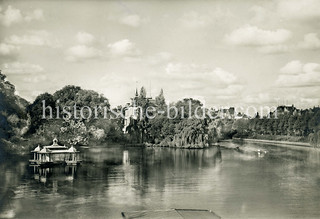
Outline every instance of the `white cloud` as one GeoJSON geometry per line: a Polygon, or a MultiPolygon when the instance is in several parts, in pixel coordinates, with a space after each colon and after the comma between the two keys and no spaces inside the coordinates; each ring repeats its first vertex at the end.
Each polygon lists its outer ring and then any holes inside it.
{"type": "Polygon", "coordinates": [[[36,31],[29,31],[29,33],[21,36],[13,35],[5,39],[5,42],[11,44],[18,45],[22,45],[41,46],[47,46],[55,48],[56,47],[60,47],[60,42],[51,35],[51,34],[44,30],[38,30],[36,31]]]}
{"type": "Polygon", "coordinates": [[[222,81],[227,84],[234,83],[236,80],[237,79],[235,75],[224,70],[220,68],[215,68],[213,71],[214,75],[215,75],[222,81]]]}
{"type": "Polygon", "coordinates": [[[320,86],[320,64],[316,63],[308,63],[304,64],[299,61],[295,60],[290,62],[280,69],[280,73],[281,73],[278,77],[276,81],[276,85],[280,87],[301,87],[320,86]]]}
{"type": "Polygon", "coordinates": [[[230,84],[232,85],[228,85],[226,88],[220,89],[216,91],[215,90],[215,94],[220,96],[221,97],[228,97],[230,98],[239,97],[239,95],[244,89],[243,85],[237,84],[230,84]]]}
{"type": "Polygon", "coordinates": [[[13,62],[9,63],[6,63],[1,66],[3,70],[3,72],[7,75],[13,75],[20,78],[21,81],[29,83],[38,83],[47,80],[47,77],[44,71],[44,68],[39,65],[27,63],[17,62],[13,62]]]}
{"type": "Polygon", "coordinates": [[[24,76],[23,81],[30,83],[37,83],[47,80],[47,76],[46,75],[38,74],[36,75],[31,76],[27,77],[25,77],[24,76]]]}
{"type": "Polygon", "coordinates": [[[4,43],[0,43],[0,55],[3,56],[10,56],[18,54],[18,52],[20,49],[21,48],[17,46],[4,43]]]}
{"type": "Polygon", "coordinates": [[[131,56],[138,55],[139,53],[139,52],[136,48],[134,43],[133,43],[127,39],[122,39],[124,40],[121,40],[111,44],[108,44],[108,47],[110,51],[111,55],[116,56],[131,56]]]}
{"type": "Polygon", "coordinates": [[[274,97],[272,96],[275,96],[267,92],[264,92],[260,93],[250,94],[243,97],[243,102],[247,104],[251,104],[256,105],[256,104],[263,105],[272,103],[276,103],[278,99],[274,97]]]}
{"type": "Polygon", "coordinates": [[[269,30],[264,30],[257,27],[255,26],[247,25],[245,26],[237,29],[233,31],[229,34],[225,36],[225,40],[229,43],[234,45],[253,46],[257,46],[276,45],[284,43],[288,41],[291,37],[291,32],[285,29],[269,30]]]}
{"type": "Polygon", "coordinates": [[[23,19],[22,15],[20,10],[15,8],[10,5],[8,7],[5,12],[0,14],[0,19],[3,25],[6,26],[10,26],[12,24],[21,22],[23,19]]]}
{"type": "MultiPolygon", "coordinates": [[[[228,89],[228,87],[232,85],[233,87],[231,87],[233,91],[237,88],[239,88],[238,85],[242,86],[237,78],[234,74],[220,68],[212,68],[206,65],[193,64],[175,63],[168,63],[165,69],[167,74],[162,77],[169,77],[174,80],[180,81],[179,86],[185,89],[198,90],[202,90],[207,88],[211,88],[211,91],[219,89],[228,89]],[[238,86],[233,86],[233,85],[237,85],[238,86]]],[[[222,93],[227,93],[226,90],[221,90],[222,93]]]]}
{"type": "Polygon", "coordinates": [[[303,68],[303,63],[302,65],[301,61],[297,60],[294,60],[288,63],[280,69],[280,73],[283,74],[297,74],[301,73],[303,68]]]}
{"type": "Polygon", "coordinates": [[[85,45],[77,45],[70,48],[66,51],[66,60],[69,61],[75,62],[78,61],[83,61],[89,59],[93,59],[98,58],[102,56],[102,51],[99,50],[93,47],[92,47],[85,45]]]}
{"type": "Polygon", "coordinates": [[[126,25],[133,27],[138,27],[142,24],[143,20],[142,19],[139,15],[135,14],[131,14],[133,15],[127,15],[121,18],[120,18],[119,22],[126,25]]]}
{"type": "Polygon", "coordinates": [[[2,65],[3,70],[5,74],[25,75],[26,74],[38,74],[43,72],[44,70],[41,66],[34,64],[17,62],[13,62],[11,63],[6,63],[2,65]]]}
{"type": "Polygon", "coordinates": [[[147,56],[147,60],[151,65],[155,65],[170,61],[173,57],[174,56],[170,53],[166,52],[161,52],[159,53],[158,53],[152,56],[148,57],[147,56]]]}
{"type": "Polygon", "coordinates": [[[94,42],[95,41],[95,37],[91,34],[86,32],[78,32],[76,36],[77,41],[81,44],[90,44],[94,42]]]}
{"type": "Polygon", "coordinates": [[[2,13],[0,13],[0,20],[3,25],[8,27],[9,26],[13,25],[12,24],[24,22],[29,22],[33,20],[39,20],[43,19],[43,11],[40,9],[36,9],[33,11],[29,13],[23,14],[20,9],[17,9],[10,5],[9,5],[6,10],[2,13]]]}
{"type": "Polygon", "coordinates": [[[319,49],[320,47],[320,40],[316,33],[309,33],[305,35],[303,41],[298,44],[298,47],[304,49],[311,49],[309,50],[315,49],[319,49]]]}
{"type": "Polygon", "coordinates": [[[156,78],[160,81],[168,81],[168,79],[175,82],[174,86],[165,83],[161,85],[170,95],[171,100],[179,99],[185,96],[201,96],[206,97],[207,104],[215,104],[227,101],[238,101],[239,98],[244,90],[244,83],[233,73],[229,72],[224,69],[204,64],[198,64],[194,63],[190,64],[178,62],[169,62],[165,68],[165,74],[158,74],[154,73],[154,78],[156,78]]]}
{"type": "Polygon", "coordinates": [[[320,19],[320,9],[319,11],[320,5],[320,1],[318,0],[282,0],[277,2],[277,11],[281,17],[290,19],[311,20],[316,19],[320,19]]]}
{"type": "Polygon", "coordinates": [[[271,54],[282,53],[290,51],[291,47],[290,47],[286,45],[278,44],[280,45],[270,45],[258,47],[257,50],[262,53],[267,54],[271,54]]]}
{"type": "Polygon", "coordinates": [[[66,54],[65,60],[72,62],[83,61],[93,59],[101,58],[103,55],[103,51],[99,49],[94,46],[96,39],[92,34],[85,32],[78,32],[75,37],[79,45],[75,45],[66,50],[65,54],[66,54]]]}
{"type": "Polygon", "coordinates": [[[183,26],[189,28],[195,28],[204,27],[210,24],[211,20],[209,16],[205,15],[201,15],[198,13],[194,11],[190,11],[192,12],[185,13],[179,20],[182,25],[183,26]]]}

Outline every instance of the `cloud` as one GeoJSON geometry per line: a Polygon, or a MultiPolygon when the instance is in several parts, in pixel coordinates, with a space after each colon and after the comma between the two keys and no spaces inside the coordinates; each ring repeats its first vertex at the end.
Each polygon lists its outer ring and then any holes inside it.
{"type": "Polygon", "coordinates": [[[98,49],[95,44],[99,43],[101,42],[97,42],[95,36],[89,33],[85,32],[78,32],[75,37],[78,44],[73,46],[66,50],[65,54],[66,54],[65,60],[66,59],[67,61],[74,62],[89,60],[102,58],[103,54],[104,54],[102,50],[98,49]]]}
{"type": "Polygon", "coordinates": [[[13,45],[4,43],[0,43],[0,56],[6,57],[10,57],[15,56],[17,55],[20,49],[20,47],[13,45]]]}
{"type": "Polygon", "coordinates": [[[40,9],[36,9],[33,11],[29,13],[23,14],[20,9],[17,9],[9,5],[6,10],[2,13],[0,13],[0,20],[2,24],[3,25],[8,27],[12,25],[13,24],[24,22],[29,22],[33,20],[40,20],[44,19],[43,15],[43,11],[40,9]]]}
{"type": "Polygon", "coordinates": [[[316,33],[309,33],[305,35],[304,34],[304,38],[303,41],[298,44],[298,48],[304,49],[308,49],[312,50],[319,49],[320,47],[320,40],[316,33]]]}
{"type": "Polygon", "coordinates": [[[132,15],[127,15],[123,17],[122,16],[119,20],[120,23],[127,25],[131,27],[139,27],[143,22],[142,18],[139,15],[135,14],[130,14],[132,15]]]}
{"type": "Polygon", "coordinates": [[[260,6],[255,5],[253,6],[249,9],[249,10],[253,12],[254,13],[254,17],[251,19],[253,23],[260,23],[265,21],[265,19],[268,15],[269,11],[265,8],[260,6]]]}
{"type": "Polygon", "coordinates": [[[60,42],[51,35],[51,34],[44,30],[38,30],[36,31],[29,31],[28,34],[22,35],[23,36],[11,35],[12,36],[6,38],[5,41],[7,43],[17,45],[22,45],[41,46],[46,46],[56,48],[56,47],[60,47],[60,42]]]}
{"type": "Polygon", "coordinates": [[[5,12],[4,10],[4,13],[1,13],[0,16],[1,23],[5,26],[10,26],[12,24],[21,22],[23,19],[23,17],[20,10],[12,7],[10,4],[5,12]]]}
{"type": "Polygon", "coordinates": [[[257,105],[255,104],[264,105],[272,103],[276,103],[278,100],[278,98],[275,98],[274,95],[272,95],[269,93],[265,91],[265,92],[250,94],[243,97],[243,103],[257,105]]]}
{"type": "Polygon", "coordinates": [[[283,18],[289,19],[308,20],[320,19],[320,9],[319,11],[320,5],[320,1],[318,0],[302,0],[304,1],[298,0],[282,0],[277,2],[277,11],[279,15],[283,18]]]}
{"type": "Polygon", "coordinates": [[[291,74],[295,75],[301,73],[303,68],[303,63],[302,65],[301,61],[297,60],[294,60],[288,63],[280,69],[280,73],[283,74],[291,74]]]}
{"type": "Polygon", "coordinates": [[[131,100],[129,99],[133,94],[134,96],[134,88],[133,86],[134,82],[138,81],[139,80],[136,75],[132,74],[128,75],[119,73],[120,72],[105,72],[99,80],[94,82],[95,83],[87,83],[80,87],[84,87],[84,88],[97,90],[99,93],[103,93],[105,97],[109,98],[110,104],[113,106],[124,104],[124,101],[131,100]],[[132,90],[131,91],[123,88],[125,88],[125,87],[130,88],[131,86],[132,90]],[[117,92],[114,91],[116,90],[117,92]]]}
{"type": "Polygon", "coordinates": [[[6,63],[1,66],[5,74],[8,75],[19,77],[21,81],[29,83],[38,83],[47,80],[47,77],[44,71],[44,68],[39,65],[27,63],[17,62],[13,62],[9,63],[6,63]]]}
{"type": "Polygon", "coordinates": [[[204,13],[195,11],[189,11],[184,13],[178,20],[179,23],[182,27],[191,29],[202,28],[209,27],[207,26],[214,25],[217,29],[217,26],[222,27],[229,25],[229,24],[234,17],[234,13],[233,13],[228,9],[217,6],[217,7],[210,8],[210,12],[208,12],[208,11],[204,13]]]}
{"type": "Polygon", "coordinates": [[[234,97],[239,97],[239,95],[244,89],[243,85],[237,84],[230,84],[225,88],[216,90],[215,93],[216,95],[220,96],[220,98],[220,99],[224,99],[222,98],[223,96],[225,99],[236,98],[234,97]]]}
{"type": "Polygon", "coordinates": [[[168,63],[165,69],[166,74],[160,76],[167,79],[169,78],[172,80],[178,81],[177,86],[181,88],[181,90],[198,95],[209,96],[214,99],[218,97],[222,99],[230,99],[234,98],[242,92],[244,87],[235,74],[229,72],[221,68],[213,68],[207,65],[194,64],[174,63],[168,63]]]}
{"type": "Polygon", "coordinates": [[[300,103],[304,106],[317,106],[318,104],[318,107],[320,102],[319,98],[315,97],[313,98],[300,98],[300,103]]]}
{"type": "Polygon", "coordinates": [[[237,29],[233,31],[229,34],[225,36],[225,40],[229,43],[234,45],[251,46],[260,46],[275,45],[284,43],[288,41],[291,37],[291,32],[287,30],[283,29],[278,29],[273,31],[271,30],[266,30],[260,29],[255,26],[247,25],[245,26],[237,29]]]}
{"type": "Polygon", "coordinates": [[[41,66],[34,64],[17,62],[13,62],[11,63],[6,63],[2,65],[3,71],[6,73],[4,74],[13,75],[19,75],[34,74],[38,74],[43,72],[44,70],[41,66]]]}
{"type": "Polygon", "coordinates": [[[35,75],[28,77],[24,77],[23,80],[24,82],[33,83],[37,83],[47,80],[47,76],[46,75],[42,75],[39,74],[35,75]]]}
{"type": "Polygon", "coordinates": [[[118,41],[114,43],[108,44],[108,47],[111,55],[114,56],[134,56],[139,54],[140,52],[136,49],[135,44],[128,40],[128,39],[125,39],[118,41]]]}
{"type": "Polygon", "coordinates": [[[260,53],[267,54],[271,54],[284,53],[290,51],[292,48],[289,46],[280,44],[278,45],[270,45],[258,47],[257,49],[260,53]]]}
{"type": "Polygon", "coordinates": [[[173,57],[173,55],[171,53],[167,52],[161,52],[159,53],[158,53],[152,56],[147,57],[147,60],[149,64],[154,65],[166,63],[172,59],[173,57]]]}
{"type": "Polygon", "coordinates": [[[78,43],[83,44],[87,44],[85,45],[91,44],[95,41],[95,37],[91,34],[86,32],[78,32],[76,36],[76,38],[78,42],[78,43]]]}
{"type": "Polygon", "coordinates": [[[215,75],[222,81],[227,84],[230,84],[235,82],[237,78],[236,77],[235,75],[224,70],[220,68],[215,68],[213,71],[214,75],[215,75]]]}
{"type": "Polygon", "coordinates": [[[180,19],[179,22],[180,22],[182,26],[189,28],[199,28],[204,27],[210,24],[211,22],[211,20],[209,16],[205,15],[201,15],[198,13],[194,11],[190,11],[192,12],[185,13],[180,19]]]}
{"type": "Polygon", "coordinates": [[[35,9],[33,12],[29,13],[28,12],[24,19],[29,22],[35,20],[42,20],[44,19],[43,10],[39,9],[35,9]]]}
{"type": "Polygon", "coordinates": [[[66,51],[66,60],[69,61],[74,62],[79,61],[83,61],[85,60],[98,58],[102,56],[102,51],[99,50],[93,47],[85,45],[77,45],[70,48],[66,51]]]}
{"type": "Polygon", "coordinates": [[[295,60],[288,63],[283,67],[280,70],[280,74],[277,79],[276,81],[276,85],[280,87],[305,87],[320,86],[320,64],[316,63],[308,63],[304,64],[297,60],[295,60]]]}

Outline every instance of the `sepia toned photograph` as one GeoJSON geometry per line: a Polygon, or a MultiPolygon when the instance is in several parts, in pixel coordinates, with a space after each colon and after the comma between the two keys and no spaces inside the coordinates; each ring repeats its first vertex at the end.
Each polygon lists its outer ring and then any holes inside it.
{"type": "Polygon", "coordinates": [[[268,219],[307,219],[320,218],[320,0],[98,0],[0,0],[0,218],[91,219],[175,218],[198,219],[268,219]]]}

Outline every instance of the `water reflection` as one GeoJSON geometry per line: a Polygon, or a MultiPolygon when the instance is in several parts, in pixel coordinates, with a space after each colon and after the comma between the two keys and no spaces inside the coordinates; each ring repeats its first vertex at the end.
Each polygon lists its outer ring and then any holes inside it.
{"type": "Polygon", "coordinates": [[[48,181],[46,180],[51,180],[56,184],[57,181],[73,181],[75,177],[77,166],[64,166],[46,167],[42,167],[34,165],[30,165],[31,172],[33,173],[34,177],[35,180],[39,182],[45,183],[48,181]]]}
{"type": "Polygon", "coordinates": [[[123,153],[123,163],[124,165],[129,164],[130,164],[129,154],[128,150],[124,150],[123,153]]]}
{"type": "Polygon", "coordinates": [[[58,166],[51,168],[42,168],[35,166],[28,166],[24,159],[18,160],[10,160],[0,163],[0,217],[33,218],[43,214],[45,208],[47,218],[58,218],[62,217],[73,218],[121,218],[120,211],[165,209],[174,208],[200,208],[211,209],[224,218],[269,218],[271,214],[272,218],[313,217],[319,216],[317,204],[320,198],[320,177],[317,173],[320,166],[320,154],[318,150],[314,152],[293,150],[282,148],[254,144],[240,146],[244,147],[269,151],[264,155],[260,156],[256,153],[240,153],[235,150],[230,150],[217,147],[203,150],[186,150],[163,148],[124,148],[117,146],[109,147],[94,147],[84,150],[83,155],[84,162],[79,166],[58,166]]]}

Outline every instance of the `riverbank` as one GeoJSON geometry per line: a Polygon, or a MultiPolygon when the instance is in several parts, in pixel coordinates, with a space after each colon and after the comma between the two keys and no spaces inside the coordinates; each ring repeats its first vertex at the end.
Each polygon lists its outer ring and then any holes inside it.
{"type": "Polygon", "coordinates": [[[166,147],[170,148],[183,149],[204,149],[209,147],[209,145],[207,146],[193,145],[177,146],[172,145],[156,144],[148,143],[144,143],[143,146],[148,147],[166,147]]]}
{"type": "Polygon", "coordinates": [[[308,147],[312,147],[309,143],[303,142],[299,142],[283,141],[272,140],[256,139],[251,139],[247,138],[245,139],[241,139],[247,142],[253,142],[268,143],[290,145],[299,146],[308,147]]]}
{"type": "Polygon", "coordinates": [[[257,139],[247,139],[233,138],[235,139],[225,140],[220,141],[223,142],[227,142],[242,141],[245,143],[255,143],[268,144],[274,146],[289,148],[291,149],[306,150],[315,149],[309,143],[301,142],[280,141],[271,140],[257,139]]]}

